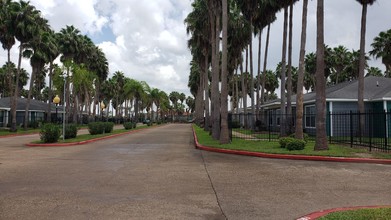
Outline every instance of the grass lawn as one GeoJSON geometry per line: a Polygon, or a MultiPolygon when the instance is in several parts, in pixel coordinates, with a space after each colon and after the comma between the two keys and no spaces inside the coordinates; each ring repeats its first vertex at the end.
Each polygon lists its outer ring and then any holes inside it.
{"type": "Polygon", "coordinates": [[[383,159],[391,159],[391,154],[376,152],[370,152],[366,149],[361,149],[346,147],[348,146],[329,145],[329,151],[314,151],[314,142],[308,142],[304,150],[298,151],[290,151],[284,148],[281,148],[278,141],[255,141],[239,139],[233,139],[231,143],[222,145],[217,141],[212,139],[208,132],[206,132],[201,128],[195,125],[193,125],[197,135],[199,143],[205,146],[227,149],[238,150],[276,154],[282,154],[305,155],[323,156],[344,157],[354,157],[358,158],[363,157],[367,158],[367,157],[383,159]]]}
{"type": "Polygon", "coordinates": [[[346,211],[331,213],[323,217],[319,218],[319,220],[353,220],[351,219],[358,220],[390,220],[391,218],[391,208],[380,208],[378,209],[363,209],[346,211]]]}
{"type": "Polygon", "coordinates": [[[22,128],[18,128],[17,132],[10,132],[9,129],[0,129],[0,136],[3,136],[17,134],[28,134],[39,133],[40,129],[39,128],[35,129],[31,129],[25,130],[22,128]]]}
{"type": "MultiPolygon", "coordinates": [[[[110,133],[101,134],[95,135],[85,134],[77,135],[77,137],[76,138],[66,139],[63,141],[61,136],[57,143],[71,143],[84,141],[98,138],[102,137],[109,136],[116,134],[124,133],[136,130],[142,129],[148,127],[147,125],[142,125],[130,130],[122,129],[118,129],[114,130],[110,133]]],[[[39,140],[40,141],[35,141],[31,143],[39,144],[43,144],[43,142],[39,140]]]]}

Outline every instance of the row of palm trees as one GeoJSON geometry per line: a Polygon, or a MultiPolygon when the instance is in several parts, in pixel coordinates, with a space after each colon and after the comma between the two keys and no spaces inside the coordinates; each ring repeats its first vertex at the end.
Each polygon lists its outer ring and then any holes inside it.
{"type": "MultiPolygon", "coordinates": [[[[103,102],[108,106],[111,102],[118,115],[124,116],[130,108],[128,106],[132,105],[136,114],[145,109],[149,111],[153,103],[158,110],[168,108],[168,95],[156,88],[151,89],[147,83],[128,78],[121,72],[117,72],[108,80],[109,71],[107,58],[101,49],[93,43],[89,37],[80,33],[78,29],[71,25],[63,28],[58,32],[53,31],[48,22],[35,7],[28,2],[22,1],[2,0],[0,4],[0,39],[3,49],[7,51],[8,62],[0,68],[1,97],[11,96],[11,131],[16,131],[16,109],[18,98],[22,96],[27,97],[26,113],[29,111],[30,100],[34,98],[48,102],[47,120],[51,120],[51,103],[55,94],[60,95],[65,91],[65,100],[61,101],[66,107],[67,114],[72,116],[71,120],[76,122],[81,112],[87,112],[91,116],[99,115],[99,104],[103,102]],[[19,43],[19,54],[16,66],[11,60],[10,51],[18,41],[19,43]],[[32,70],[31,75],[21,67],[22,58],[29,59],[32,70]],[[29,90],[22,89],[26,84],[30,78],[29,90]],[[46,76],[48,76],[49,85],[45,86],[46,76]]],[[[181,105],[174,103],[172,104],[177,107],[176,112],[180,112],[186,98],[191,105],[191,99],[181,96],[176,100],[181,100],[181,105]]],[[[24,125],[26,130],[28,125],[28,114],[25,113],[24,125]]]]}
{"type": "MultiPolygon", "coordinates": [[[[11,131],[16,131],[16,112],[17,98],[20,97],[20,88],[19,81],[21,70],[21,65],[22,57],[29,59],[32,68],[25,112],[28,112],[31,98],[34,88],[39,80],[41,87],[45,78],[45,67],[48,66],[49,85],[48,92],[48,97],[52,97],[52,81],[54,66],[54,62],[59,56],[63,66],[64,72],[65,86],[67,100],[66,111],[70,113],[70,108],[77,112],[81,95],[88,95],[83,93],[86,80],[78,81],[82,78],[88,78],[93,79],[95,88],[94,103],[98,102],[100,84],[106,79],[108,72],[108,63],[104,54],[101,49],[94,45],[90,38],[85,35],[80,34],[79,30],[72,26],[67,26],[57,33],[52,30],[48,22],[35,7],[28,2],[24,1],[16,2],[11,0],[1,1],[0,22],[0,40],[4,49],[8,51],[8,57],[7,66],[12,67],[11,61],[10,52],[16,41],[19,41],[19,51],[18,64],[15,73],[13,68],[7,68],[8,76],[14,78],[10,84],[11,88],[8,94],[12,96],[11,109],[11,131]]],[[[28,125],[28,114],[25,114],[24,125],[26,129],[28,125]]],[[[50,103],[48,105],[48,118],[51,118],[50,103]]]]}
{"type": "MultiPolygon", "coordinates": [[[[121,117],[132,118],[136,120],[140,119],[140,113],[145,112],[147,113],[147,118],[158,121],[168,116],[179,115],[183,114],[185,111],[185,102],[188,107],[186,110],[189,113],[193,111],[194,105],[194,99],[189,96],[187,98],[185,94],[174,91],[169,94],[157,88],[152,88],[144,81],[139,81],[125,76],[124,72],[118,71],[113,74],[113,76],[103,82],[101,91],[103,103],[107,106],[111,104],[116,113],[116,117],[121,117]],[[153,111],[156,115],[151,115],[153,111]]],[[[109,114],[108,110],[105,114],[109,114]]]]}
{"type": "MultiPolygon", "coordinates": [[[[365,51],[365,31],[367,6],[373,4],[375,0],[356,0],[363,6],[362,17],[362,26],[360,50],[356,51],[349,51],[343,46],[331,48],[324,45],[324,0],[317,0],[317,46],[316,53],[305,54],[306,47],[308,0],[303,0],[303,9],[299,64],[298,68],[292,67],[292,26],[293,6],[298,0],[195,0],[192,5],[193,9],[186,18],[187,32],[191,35],[188,44],[193,57],[190,70],[189,87],[196,98],[195,105],[196,122],[201,124],[205,115],[205,123],[204,128],[211,131],[213,138],[219,139],[221,143],[228,143],[226,119],[228,93],[234,102],[238,102],[241,96],[245,115],[247,113],[247,94],[251,99],[251,113],[261,112],[260,106],[271,96],[275,83],[278,74],[281,81],[280,88],[286,88],[281,90],[281,115],[290,115],[292,111],[290,98],[293,93],[295,86],[297,95],[297,107],[296,114],[297,122],[295,134],[297,138],[303,138],[303,89],[314,89],[317,94],[317,141],[315,145],[316,150],[328,149],[326,136],[325,117],[325,89],[327,84],[335,84],[348,79],[356,78],[363,82],[364,69],[367,68],[369,74],[379,74],[379,69],[372,67],[366,67],[367,58],[365,51]],[[284,21],[281,63],[277,69],[274,81],[271,71],[267,69],[268,50],[270,34],[270,26],[276,19],[276,15],[280,10],[284,10],[284,21]],[[257,74],[254,76],[252,44],[253,36],[259,39],[257,74]],[[263,68],[261,64],[261,36],[263,30],[267,30],[263,68]]],[[[373,50],[369,53],[377,58],[381,57],[384,62],[391,57],[384,52],[387,46],[379,47],[373,42],[373,50]]],[[[285,136],[287,132],[285,129],[286,117],[281,118],[281,136],[285,136]]],[[[362,82],[357,93],[363,94],[362,82]]],[[[387,42],[383,37],[380,44],[387,42]]]]}

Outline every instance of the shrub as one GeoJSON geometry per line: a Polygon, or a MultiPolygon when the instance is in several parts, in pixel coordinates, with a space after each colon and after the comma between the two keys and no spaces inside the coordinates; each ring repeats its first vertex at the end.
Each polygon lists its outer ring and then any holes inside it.
{"type": "Polygon", "coordinates": [[[281,148],[286,148],[287,144],[295,140],[294,138],[288,137],[284,137],[279,139],[279,143],[281,148]]]}
{"type": "Polygon", "coordinates": [[[137,125],[137,123],[135,121],[133,124],[133,128],[135,129],[137,125]]]}
{"type": "Polygon", "coordinates": [[[104,127],[103,122],[92,122],[88,124],[88,128],[89,132],[91,135],[102,134],[104,131],[104,127]]]}
{"type": "MultiPolygon", "coordinates": [[[[306,142],[304,143],[308,143],[309,137],[310,136],[306,133],[303,133],[303,138],[305,139],[302,139],[306,142]]],[[[289,136],[290,137],[295,138],[295,133],[294,133],[289,136]]]]}
{"type": "Polygon", "coordinates": [[[77,125],[75,124],[67,124],[65,127],[65,139],[76,138],[78,130],[77,125]]]}
{"type": "Polygon", "coordinates": [[[61,132],[60,128],[57,125],[50,123],[46,124],[44,124],[41,128],[40,135],[40,139],[45,143],[53,143],[57,142],[60,137],[61,133],[61,132]]]}
{"type": "Polygon", "coordinates": [[[103,122],[103,127],[104,133],[110,133],[112,132],[114,127],[114,123],[112,122],[103,122]]]}
{"type": "Polygon", "coordinates": [[[131,122],[125,122],[123,125],[126,130],[129,130],[133,128],[133,123],[131,122]]]}
{"type": "Polygon", "coordinates": [[[286,147],[289,151],[296,150],[303,150],[305,148],[306,142],[303,140],[297,139],[293,139],[292,141],[287,143],[286,147]]]}

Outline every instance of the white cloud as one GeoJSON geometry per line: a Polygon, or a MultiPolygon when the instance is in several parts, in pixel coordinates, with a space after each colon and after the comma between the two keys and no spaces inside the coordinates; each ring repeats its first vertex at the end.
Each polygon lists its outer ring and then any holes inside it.
{"type": "MultiPolygon", "coordinates": [[[[105,34],[107,30],[112,31],[113,36],[103,38],[112,40],[101,42],[96,42],[105,53],[108,59],[110,67],[110,76],[116,71],[122,71],[129,77],[139,80],[144,80],[151,86],[170,92],[175,90],[189,94],[187,83],[189,71],[190,54],[187,48],[187,37],[183,20],[191,10],[191,0],[155,0],[151,1],[125,0],[31,0],[31,4],[35,5],[49,21],[52,27],[57,31],[68,25],[74,25],[84,34],[92,36],[105,34]]],[[[325,4],[325,41],[329,46],[344,45],[350,49],[359,49],[361,6],[355,1],[327,0],[325,4]]],[[[368,8],[367,41],[367,50],[369,50],[373,39],[381,31],[390,29],[391,14],[387,12],[391,7],[391,0],[379,0],[373,5],[368,8]]],[[[269,60],[269,68],[274,70],[276,65],[281,59],[282,16],[279,12],[277,21],[272,25],[269,60]]],[[[316,1],[309,1],[307,52],[315,52],[316,38],[316,1]]],[[[297,66],[301,26],[301,15],[302,1],[295,4],[294,19],[294,28],[293,63],[297,66]]],[[[17,42],[12,51],[12,61],[17,63],[17,42]]],[[[0,60],[1,64],[5,63],[6,57],[6,52],[0,49],[0,60]]],[[[380,61],[376,61],[369,64],[384,68],[380,61]]],[[[23,65],[25,69],[30,70],[28,60],[24,60],[23,65]]],[[[256,58],[257,39],[254,43],[254,57],[256,58]]],[[[256,65],[253,70],[257,70],[256,65]]]]}

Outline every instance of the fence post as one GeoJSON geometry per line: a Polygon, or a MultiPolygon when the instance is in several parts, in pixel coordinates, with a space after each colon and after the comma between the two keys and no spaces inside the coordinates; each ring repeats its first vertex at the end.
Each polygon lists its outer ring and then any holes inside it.
{"type": "Polygon", "coordinates": [[[384,109],[383,113],[384,111],[384,139],[385,137],[384,145],[384,149],[387,149],[387,144],[388,146],[387,140],[388,136],[387,138],[388,134],[386,133],[388,133],[387,124],[387,113],[384,109]]]}
{"type": "Polygon", "coordinates": [[[350,111],[350,140],[351,148],[353,148],[353,113],[354,112],[350,111]]]}
{"type": "Polygon", "coordinates": [[[271,125],[270,121],[271,117],[270,119],[271,115],[271,111],[268,111],[268,131],[269,143],[271,140],[271,125]]]}
{"type": "Polygon", "coordinates": [[[372,140],[373,130],[372,132],[373,126],[373,117],[374,113],[373,112],[369,112],[369,150],[371,153],[372,147],[372,140]]]}

